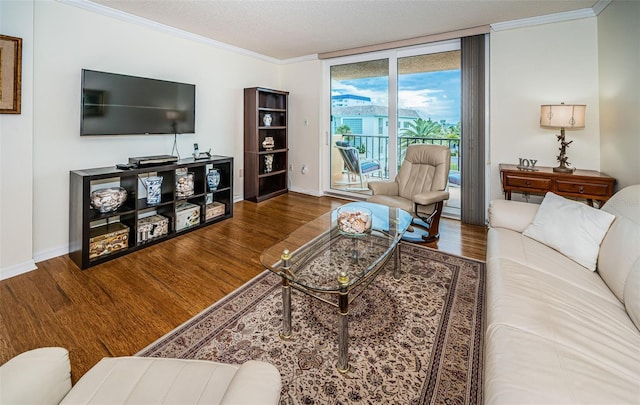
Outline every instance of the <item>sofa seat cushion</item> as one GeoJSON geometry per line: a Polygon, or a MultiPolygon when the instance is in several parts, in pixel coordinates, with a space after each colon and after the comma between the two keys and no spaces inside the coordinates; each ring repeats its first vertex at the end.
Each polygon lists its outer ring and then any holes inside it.
{"type": "Polygon", "coordinates": [[[499,259],[508,259],[514,263],[518,263],[527,268],[534,269],[539,272],[544,273],[596,295],[615,304],[619,305],[620,303],[603,282],[597,273],[590,272],[580,265],[559,252],[554,250],[543,244],[525,236],[520,233],[503,228],[491,228],[488,233],[487,250],[488,261],[499,259]]]}
{"type": "Polygon", "coordinates": [[[280,374],[272,365],[263,362],[249,361],[241,366],[207,361],[158,358],[128,357],[104,358],[83,376],[60,404],[156,404],[163,403],[196,404],[224,404],[223,399],[230,384],[236,387],[231,399],[225,403],[243,404],[273,404],[278,402],[281,387],[280,374]],[[238,375],[244,381],[233,381],[240,368],[250,369],[248,373],[243,372],[238,375]],[[238,387],[242,387],[245,399],[238,399],[238,387]]]}
{"type": "MultiPolygon", "coordinates": [[[[603,363],[599,359],[572,346],[538,336],[507,325],[501,325],[495,329],[490,339],[487,340],[484,368],[485,373],[483,395],[485,404],[498,405],[511,405],[540,404],[551,405],[592,404],[596,405],[637,404],[640,397],[640,384],[638,380],[638,358],[628,360],[619,366],[611,362],[603,363]]],[[[615,351],[616,347],[606,347],[606,351],[615,351]]],[[[603,348],[611,342],[602,342],[603,348]]]]}

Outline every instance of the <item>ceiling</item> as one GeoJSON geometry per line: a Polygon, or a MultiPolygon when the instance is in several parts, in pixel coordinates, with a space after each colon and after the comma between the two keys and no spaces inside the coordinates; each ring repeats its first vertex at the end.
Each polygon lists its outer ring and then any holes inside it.
{"type": "Polygon", "coordinates": [[[480,26],[577,10],[593,8],[598,0],[285,0],[90,0],[95,3],[229,45],[280,60],[292,59],[316,54],[396,41],[480,26]]]}

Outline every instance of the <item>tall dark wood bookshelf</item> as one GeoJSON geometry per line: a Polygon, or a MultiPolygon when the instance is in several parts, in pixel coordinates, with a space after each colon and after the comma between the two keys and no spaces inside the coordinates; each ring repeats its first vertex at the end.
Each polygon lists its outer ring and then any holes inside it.
{"type": "Polygon", "coordinates": [[[250,201],[259,202],[288,192],[288,92],[257,87],[244,89],[244,198],[250,201]],[[265,146],[265,140],[269,137],[273,139],[273,147],[265,146]],[[265,122],[264,118],[267,113],[271,116],[271,123],[265,122]]]}

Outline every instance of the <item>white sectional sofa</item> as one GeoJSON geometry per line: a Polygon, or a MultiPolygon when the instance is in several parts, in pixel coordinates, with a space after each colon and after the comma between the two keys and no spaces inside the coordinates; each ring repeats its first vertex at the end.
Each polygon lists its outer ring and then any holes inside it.
{"type": "MultiPolygon", "coordinates": [[[[521,202],[498,200],[491,202],[489,211],[490,223],[487,258],[487,326],[485,338],[484,404],[640,404],[640,184],[620,190],[601,209],[616,216],[597,251],[597,270],[591,271],[558,251],[522,234],[537,216],[540,205],[521,202]]],[[[558,225],[567,227],[566,237],[569,243],[578,235],[561,222],[571,218],[561,218],[558,225]]],[[[583,218],[578,221],[588,225],[591,219],[583,218]]]]}

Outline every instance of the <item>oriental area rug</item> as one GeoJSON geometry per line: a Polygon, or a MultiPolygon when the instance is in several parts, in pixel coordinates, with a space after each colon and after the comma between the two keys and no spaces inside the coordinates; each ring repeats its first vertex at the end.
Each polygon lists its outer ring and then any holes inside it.
{"type": "Polygon", "coordinates": [[[292,339],[284,340],[279,337],[282,326],[282,301],[280,277],[266,271],[140,352],[138,356],[202,359],[238,364],[253,359],[269,362],[279,369],[283,381],[280,404],[482,404],[482,371],[485,273],[484,263],[401,242],[401,280],[393,279],[393,260],[349,306],[349,372],[342,374],[336,368],[338,354],[337,308],[295,290],[292,294],[292,339]]]}

